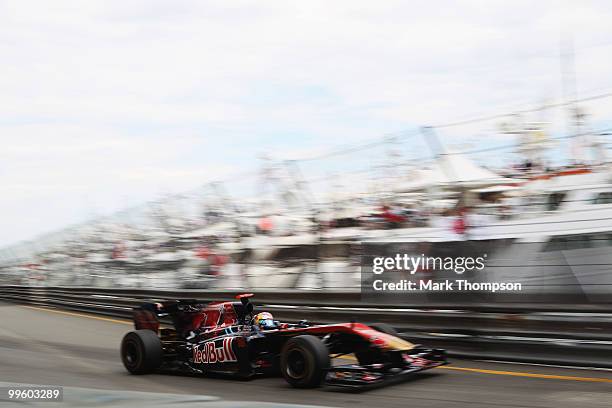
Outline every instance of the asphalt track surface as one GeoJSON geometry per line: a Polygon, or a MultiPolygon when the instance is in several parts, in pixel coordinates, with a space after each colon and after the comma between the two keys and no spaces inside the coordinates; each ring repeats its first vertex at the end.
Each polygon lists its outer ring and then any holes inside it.
{"type": "Polygon", "coordinates": [[[453,360],[452,365],[422,373],[402,383],[383,388],[357,393],[330,387],[311,390],[292,389],[282,378],[258,378],[247,382],[221,378],[206,378],[165,375],[133,376],[125,371],[119,357],[119,344],[124,334],[132,329],[131,322],[124,320],[51,309],[0,303],[0,381],[18,383],[55,385],[112,390],[125,390],[180,394],[213,395],[228,400],[244,400],[345,407],[446,407],[500,408],[505,407],[612,407],[612,371],[553,367],[461,360],[453,360]]]}

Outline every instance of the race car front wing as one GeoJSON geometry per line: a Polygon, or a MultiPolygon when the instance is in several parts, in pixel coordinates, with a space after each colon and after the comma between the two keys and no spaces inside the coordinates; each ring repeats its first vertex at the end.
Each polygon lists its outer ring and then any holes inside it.
{"type": "Polygon", "coordinates": [[[408,352],[394,351],[390,353],[400,353],[401,360],[401,364],[392,364],[378,363],[366,365],[351,364],[341,365],[337,365],[329,368],[325,380],[325,384],[334,386],[360,388],[371,388],[390,384],[401,381],[420,371],[431,369],[440,366],[448,364],[445,350],[439,349],[429,349],[425,350],[421,350],[417,353],[412,354],[408,352]]]}

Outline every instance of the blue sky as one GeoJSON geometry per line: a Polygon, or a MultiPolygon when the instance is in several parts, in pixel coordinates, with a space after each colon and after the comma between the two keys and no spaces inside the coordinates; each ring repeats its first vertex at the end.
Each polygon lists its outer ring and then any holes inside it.
{"type": "MultiPolygon", "coordinates": [[[[257,167],[261,153],[280,159],[304,157],[348,145],[364,143],[385,134],[468,117],[511,111],[562,97],[558,46],[563,35],[574,35],[579,96],[611,89],[612,6],[606,1],[466,1],[460,2],[360,1],[79,1],[19,1],[0,1],[0,112],[0,179],[4,193],[0,206],[0,245],[8,244],[169,193],[191,190],[212,180],[257,167]]],[[[447,145],[505,144],[512,141],[496,132],[496,123],[483,123],[444,130],[439,133],[447,145]]],[[[381,152],[304,166],[306,177],[345,168],[361,168],[378,164],[381,152]]],[[[602,99],[586,106],[597,127],[609,123],[611,102],[602,99]]],[[[411,160],[431,153],[418,137],[398,147],[411,160]]],[[[548,113],[552,133],[563,133],[563,117],[559,110],[548,113]]]]}

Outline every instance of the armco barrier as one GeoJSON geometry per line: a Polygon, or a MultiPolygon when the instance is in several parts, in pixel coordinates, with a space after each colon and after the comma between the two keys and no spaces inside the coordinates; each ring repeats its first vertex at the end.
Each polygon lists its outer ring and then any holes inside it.
{"type": "MultiPolygon", "coordinates": [[[[412,305],[380,305],[361,302],[359,293],[318,291],[256,292],[253,302],[256,306],[271,312],[280,320],[295,321],[304,319],[318,323],[328,323],[341,321],[384,322],[396,327],[408,340],[448,349],[451,355],[473,358],[507,360],[555,364],[604,367],[612,368],[612,361],[607,356],[612,355],[612,307],[602,304],[563,305],[543,304],[469,304],[463,305],[431,304],[427,307],[412,305]]],[[[11,302],[40,305],[127,318],[131,317],[132,308],[146,301],[173,299],[229,300],[239,291],[165,290],[58,287],[0,286],[0,299],[11,302]]]]}

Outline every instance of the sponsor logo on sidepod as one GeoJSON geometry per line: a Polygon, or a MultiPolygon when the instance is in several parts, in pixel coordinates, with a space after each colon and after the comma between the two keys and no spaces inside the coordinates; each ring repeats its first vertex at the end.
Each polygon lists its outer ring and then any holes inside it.
{"type": "Polygon", "coordinates": [[[234,338],[224,338],[221,347],[217,347],[214,341],[210,341],[203,344],[194,346],[193,351],[193,362],[196,364],[211,364],[229,362],[236,362],[237,360],[236,356],[231,347],[234,338]]]}

